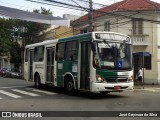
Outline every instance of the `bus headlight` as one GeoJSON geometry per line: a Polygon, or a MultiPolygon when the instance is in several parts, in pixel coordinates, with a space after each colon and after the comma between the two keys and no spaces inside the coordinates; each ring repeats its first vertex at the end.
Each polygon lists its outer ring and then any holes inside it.
{"type": "Polygon", "coordinates": [[[129,81],[133,81],[133,77],[134,79],[133,75],[129,77],[129,81]]]}
{"type": "Polygon", "coordinates": [[[104,78],[99,75],[96,75],[97,82],[104,82],[106,80],[104,78]]]}

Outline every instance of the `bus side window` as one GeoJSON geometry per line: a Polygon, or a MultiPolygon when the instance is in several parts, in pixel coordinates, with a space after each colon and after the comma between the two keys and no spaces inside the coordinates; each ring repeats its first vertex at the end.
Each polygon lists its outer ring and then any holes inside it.
{"type": "Polygon", "coordinates": [[[40,47],[35,47],[34,54],[34,61],[38,62],[43,61],[44,57],[44,46],[38,46],[40,47]]]}
{"type": "Polygon", "coordinates": [[[39,54],[38,61],[43,61],[44,57],[44,46],[40,46],[42,47],[39,47],[39,54]]]}
{"type": "Polygon", "coordinates": [[[69,60],[76,60],[77,58],[77,45],[76,41],[72,41],[67,43],[67,47],[66,52],[67,50],[66,59],[69,60]]]}
{"type": "Polygon", "coordinates": [[[59,43],[58,45],[57,43],[56,50],[56,60],[64,60],[64,53],[65,43],[59,43]]]}
{"type": "Polygon", "coordinates": [[[38,58],[38,47],[35,47],[34,52],[34,61],[39,61],[37,60],[38,58]]]}
{"type": "Polygon", "coordinates": [[[25,62],[28,62],[29,53],[28,55],[29,51],[29,50],[28,47],[25,51],[25,62]]]}

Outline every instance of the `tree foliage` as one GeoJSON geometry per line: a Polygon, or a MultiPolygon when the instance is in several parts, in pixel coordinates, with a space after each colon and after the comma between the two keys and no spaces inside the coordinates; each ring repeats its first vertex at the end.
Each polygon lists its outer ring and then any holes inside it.
{"type": "Polygon", "coordinates": [[[10,44],[12,41],[12,28],[14,24],[13,20],[11,19],[0,18],[0,27],[1,25],[0,30],[0,56],[3,55],[9,54],[8,53],[11,46],[10,45],[10,44]]]}
{"type": "Polygon", "coordinates": [[[10,58],[10,62],[15,64],[15,67],[19,67],[19,65],[21,62],[21,48],[19,44],[17,42],[15,38],[15,32],[16,34],[15,27],[16,29],[18,22],[19,24],[19,20],[12,19],[0,18],[0,27],[1,25],[0,30],[0,56],[9,56],[10,58]]]}

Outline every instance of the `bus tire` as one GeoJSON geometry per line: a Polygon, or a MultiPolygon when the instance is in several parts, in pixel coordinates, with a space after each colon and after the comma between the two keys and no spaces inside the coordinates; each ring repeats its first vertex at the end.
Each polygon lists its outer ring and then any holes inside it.
{"type": "Polygon", "coordinates": [[[75,91],[74,84],[73,80],[69,77],[66,81],[65,85],[65,89],[68,95],[74,96],[76,92],[75,91]]]}
{"type": "Polygon", "coordinates": [[[37,88],[41,88],[42,85],[40,81],[40,77],[39,74],[36,74],[34,80],[36,89],[37,88]]]}

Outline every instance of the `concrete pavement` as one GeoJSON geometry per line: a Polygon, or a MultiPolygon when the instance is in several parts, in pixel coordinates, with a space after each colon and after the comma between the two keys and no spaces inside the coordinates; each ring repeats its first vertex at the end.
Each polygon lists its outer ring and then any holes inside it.
{"type": "Polygon", "coordinates": [[[145,85],[135,85],[134,87],[134,91],[145,91],[149,92],[160,93],[160,85],[149,85],[143,84],[145,85]]]}

